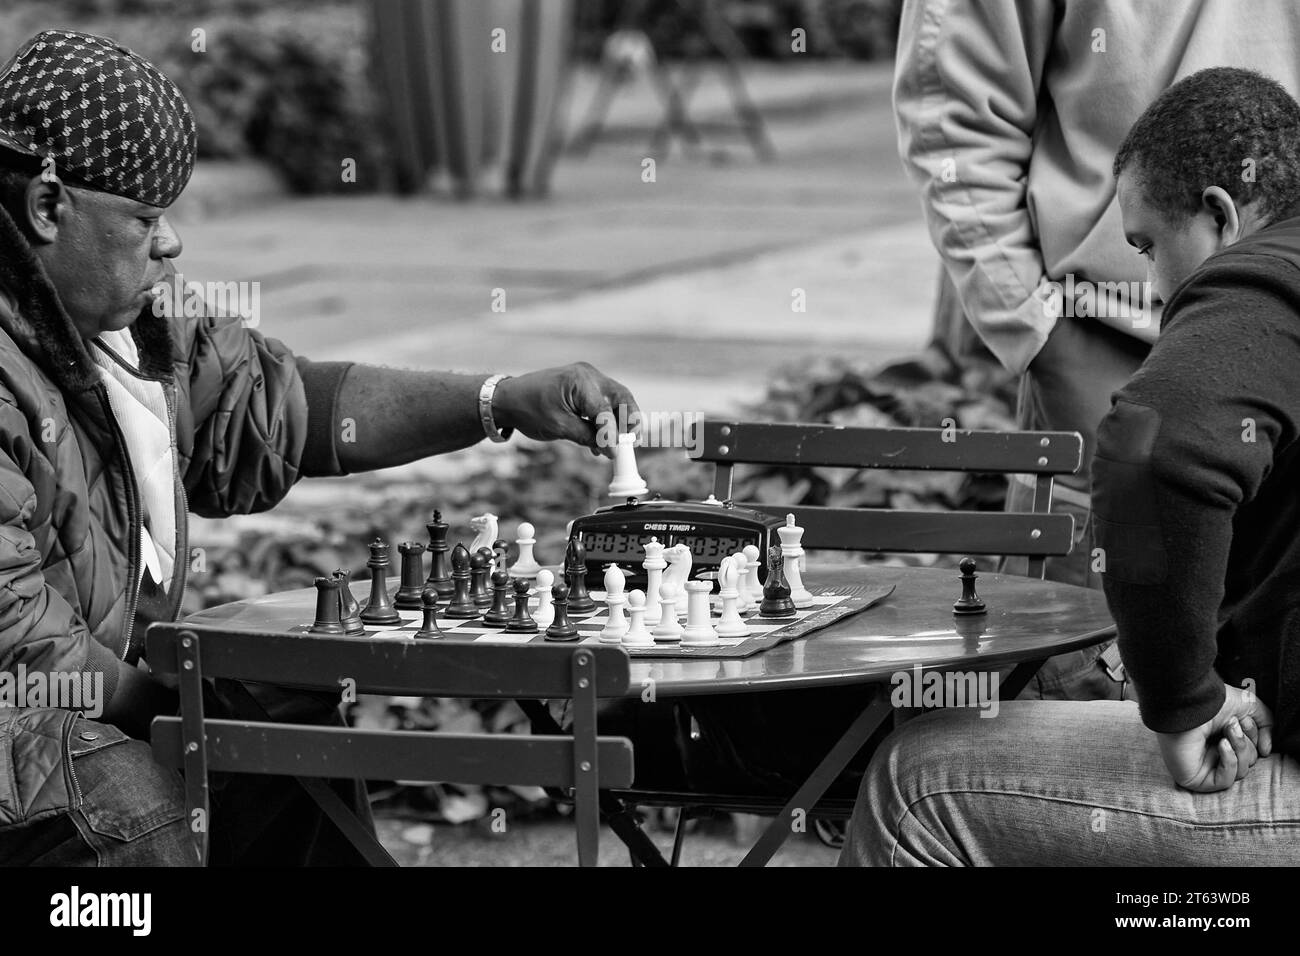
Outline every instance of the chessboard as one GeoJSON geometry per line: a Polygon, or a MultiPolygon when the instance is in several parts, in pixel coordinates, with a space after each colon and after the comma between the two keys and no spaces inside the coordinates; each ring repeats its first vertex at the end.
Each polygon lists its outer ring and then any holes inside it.
{"type": "MultiPolygon", "coordinates": [[[[761,618],[756,611],[741,615],[750,630],[749,636],[737,638],[720,638],[708,644],[668,644],[649,646],[620,644],[633,658],[710,659],[735,659],[748,657],[784,642],[809,635],[847,617],[863,611],[888,597],[895,588],[864,586],[831,590],[809,588],[813,596],[812,607],[797,610],[792,618],[761,618]]],[[[576,641],[556,642],[547,640],[543,634],[513,634],[483,624],[481,618],[460,621],[438,614],[437,623],[444,635],[442,640],[502,644],[550,643],[596,644],[608,618],[604,591],[594,590],[589,593],[598,605],[594,611],[585,615],[570,613],[570,619],[578,627],[579,635],[576,641]]],[[[421,623],[421,611],[397,609],[403,622],[395,625],[365,625],[365,632],[349,639],[358,640],[412,640],[421,623]]],[[[719,596],[712,595],[713,616],[715,623],[721,612],[719,596]]],[[[291,633],[307,633],[312,625],[308,622],[289,628],[291,633]]],[[[534,594],[530,599],[530,610],[536,610],[538,599],[534,594]]]]}

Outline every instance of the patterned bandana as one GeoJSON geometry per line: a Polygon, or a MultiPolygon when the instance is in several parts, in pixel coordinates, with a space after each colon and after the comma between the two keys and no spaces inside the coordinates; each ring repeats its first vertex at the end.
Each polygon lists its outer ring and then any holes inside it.
{"type": "Polygon", "coordinates": [[[0,145],[29,157],[54,158],[54,172],[65,182],[167,208],[183,191],[194,168],[197,136],[191,110],[177,87],[153,65],[108,38],[57,29],[33,36],[0,71],[0,145]]]}

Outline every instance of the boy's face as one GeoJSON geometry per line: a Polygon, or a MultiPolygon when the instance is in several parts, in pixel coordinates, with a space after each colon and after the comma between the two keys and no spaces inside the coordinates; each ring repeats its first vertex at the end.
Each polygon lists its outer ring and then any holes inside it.
{"type": "Polygon", "coordinates": [[[1218,186],[1209,187],[1203,192],[1201,209],[1178,220],[1147,203],[1139,175],[1131,168],[1124,168],[1117,181],[1117,192],[1126,240],[1147,258],[1149,277],[1158,300],[1166,301],[1177,287],[1210,256],[1242,238],[1257,227],[1254,216],[1248,208],[1239,209],[1230,195],[1218,186]]]}

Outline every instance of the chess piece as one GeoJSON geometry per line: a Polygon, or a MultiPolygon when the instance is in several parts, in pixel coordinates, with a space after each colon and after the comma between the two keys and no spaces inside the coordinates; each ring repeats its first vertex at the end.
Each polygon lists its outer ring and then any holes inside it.
{"type": "Polygon", "coordinates": [[[975,590],[977,562],[972,558],[968,557],[961,560],[959,564],[960,577],[962,585],[962,595],[953,605],[954,615],[977,615],[986,613],[986,605],[978,596],[975,590]]]}
{"type": "Polygon", "coordinates": [[[498,520],[496,515],[491,513],[485,514],[471,518],[470,524],[476,534],[470,545],[469,549],[471,554],[476,553],[484,547],[491,551],[492,543],[498,539],[498,520]]]}
{"type": "Polygon", "coordinates": [[[805,530],[795,524],[795,517],[792,513],[786,515],[786,525],[778,529],[784,561],[783,568],[787,582],[791,591],[791,600],[796,608],[801,609],[812,607],[814,603],[813,596],[802,584],[802,560],[804,553],[801,541],[805,530]]]}
{"type": "Polygon", "coordinates": [[[747,579],[745,583],[749,593],[751,604],[758,604],[763,598],[763,589],[759,574],[761,565],[759,548],[752,544],[744,547],[742,552],[747,561],[747,579]]]}
{"type": "MultiPolygon", "coordinates": [[[[738,551],[729,556],[736,573],[735,589],[737,595],[735,607],[738,614],[743,614],[753,609],[756,603],[749,594],[747,584],[749,565],[748,560],[742,551],[738,551]]],[[[721,585],[721,567],[719,571],[721,585]]]]}
{"type": "Polygon", "coordinates": [[[544,635],[546,640],[562,642],[577,641],[579,634],[577,627],[569,620],[568,611],[568,602],[569,588],[558,582],[553,587],[551,592],[554,611],[554,617],[552,622],[547,628],[544,635]]]}
{"type": "Polygon", "coordinates": [[[554,583],[554,574],[548,569],[541,569],[538,573],[535,580],[535,590],[538,596],[538,608],[533,616],[539,627],[545,628],[553,622],[554,612],[551,589],[554,583]]]}
{"type": "Polygon", "coordinates": [[[422,593],[424,586],[424,577],[422,557],[425,547],[422,543],[408,541],[399,545],[399,552],[401,556],[400,584],[393,601],[395,607],[401,609],[419,609],[422,605],[422,593]]]}
{"type": "Polygon", "coordinates": [[[677,596],[675,612],[678,617],[684,616],[688,611],[688,593],[685,586],[690,577],[693,565],[693,556],[689,547],[680,542],[664,552],[669,567],[664,579],[671,579],[677,596]]]}
{"type": "Polygon", "coordinates": [[[425,587],[421,594],[421,607],[423,614],[423,620],[421,628],[415,632],[414,639],[436,639],[445,636],[436,621],[439,596],[435,587],[425,587]]]}
{"type": "Polygon", "coordinates": [[[659,595],[661,606],[661,614],[660,621],[650,633],[655,644],[677,644],[681,642],[683,629],[677,618],[676,610],[677,588],[674,582],[666,579],[661,585],[659,595]]]}
{"type": "Polygon", "coordinates": [[[626,584],[625,576],[615,563],[607,566],[604,578],[608,619],[599,636],[601,643],[620,643],[629,628],[624,612],[627,599],[624,592],[626,584]]]}
{"type": "Polygon", "coordinates": [[[759,609],[760,616],[766,618],[795,616],[797,611],[790,597],[790,589],[786,581],[783,566],[784,561],[780,546],[771,546],[768,553],[768,573],[763,589],[764,598],[759,609]]]}
{"type": "Polygon", "coordinates": [[[725,638],[748,637],[749,629],[741,617],[738,608],[740,593],[739,586],[742,570],[746,562],[743,554],[737,554],[723,559],[718,571],[719,591],[722,608],[721,619],[716,628],[717,636],[725,638]]]}
{"type": "Polygon", "coordinates": [[[449,525],[442,521],[441,511],[434,510],[431,521],[425,525],[429,536],[428,550],[431,557],[431,565],[429,575],[425,583],[435,589],[440,599],[449,598],[455,591],[450,575],[450,569],[448,561],[450,550],[447,540],[449,525]]]}
{"type": "Polygon", "coordinates": [[[523,578],[515,578],[513,582],[514,600],[514,613],[505,626],[505,632],[515,634],[534,634],[539,632],[539,626],[529,613],[530,587],[528,581],[523,578]]]}
{"type": "Polygon", "coordinates": [[[360,613],[360,619],[364,624],[381,625],[399,625],[402,619],[392,605],[386,587],[386,572],[389,566],[389,547],[387,543],[378,538],[368,546],[370,555],[367,565],[371,572],[371,588],[369,600],[365,608],[360,613]]]}
{"type": "Polygon", "coordinates": [[[710,597],[713,585],[711,580],[695,580],[686,582],[685,587],[688,594],[688,612],[686,625],[682,634],[682,646],[717,646],[719,635],[712,625],[711,618],[710,597]]]}
{"type": "Polygon", "coordinates": [[[630,498],[646,496],[650,492],[638,472],[635,455],[636,435],[629,433],[617,435],[614,462],[614,474],[608,490],[609,497],[622,498],[630,498]]]}
{"type": "Polygon", "coordinates": [[[567,608],[570,614],[585,614],[595,610],[597,605],[588,592],[585,579],[586,573],[586,555],[585,548],[577,536],[569,540],[566,552],[564,571],[565,581],[569,590],[567,608]]]}
{"type": "Polygon", "coordinates": [[[340,615],[340,582],[336,577],[315,577],[315,585],[317,589],[317,599],[315,619],[308,633],[326,635],[343,635],[345,631],[340,615]]]}
{"type": "Polygon", "coordinates": [[[358,636],[364,634],[365,630],[363,623],[360,618],[360,606],[351,590],[350,583],[350,571],[342,569],[336,569],[332,574],[340,583],[339,591],[340,597],[340,614],[345,633],[350,636],[358,636]]]}
{"type": "Polygon", "coordinates": [[[493,600],[489,585],[489,578],[492,569],[490,555],[485,555],[481,549],[470,557],[471,595],[476,607],[482,609],[491,607],[493,600]]]}
{"type": "Polygon", "coordinates": [[[652,536],[644,546],[645,559],[641,562],[647,576],[645,621],[651,625],[659,624],[661,611],[659,596],[663,572],[668,566],[663,557],[665,546],[652,536]]]}
{"type": "Polygon", "coordinates": [[[645,625],[645,617],[647,606],[647,598],[646,593],[637,588],[627,593],[627,603],[630,622],[627,629],[622,638],[622,643],[626,646],[642,647],[653,646],[654,641],[645,625]]]}
{"type": "Polygon", "coordinates": [[[444,613],[447,618],[465,620],[476,618],[480,615],[480,611],[473,598],[471,590],[471,581],[472,573],[470,568],[471,560],[469,553],[463,544],[457,544],[451,555],[451,576],[454,588],[449,606],[444,613]]]}
{"type": "Polygon", "coordinates": [[[529,579],[535,578],[540,568],[534,554],[534,548],[536,543],[534,526],[527,522],[523,522],[518,526],[516,544],[518,551],[517,559],[510,569],[513,576],[529,579]]]}
{"type": "Polygon", "coordinates": [[[505,539],[498,539],[492,543],[493,563],[494,570],[507,571],[509,544],[505,539]]]}
{"type": "Polygon", "coordinates": [[[483,624],[488,627],[499,628],[505,628],[512,618],[512,610],[510,604],[510,596],[511,588],[509,576],[506,571],[498,569],[492,573],[491,578],[493,588],[492,592],[493,600],[491,607],[483,616],[483,624]]]}

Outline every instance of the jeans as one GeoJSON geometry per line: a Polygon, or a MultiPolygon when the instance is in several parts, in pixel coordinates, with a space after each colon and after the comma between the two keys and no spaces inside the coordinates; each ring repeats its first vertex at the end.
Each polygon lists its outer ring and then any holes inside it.
{"type": "Polygon", "coordinates": [[[839,862],[841,866],[1144,865],[1207,866],[1300,865],[1300,760],[1276,754],[1256,763],[1247,776],[1222,793],[1198,794],[1176,788],[1161,758],[1155,735],[1141,724],[1135,703],[1018,701],[1003,704],[997,718],[983,719],[973,710],[936,710],[901,726],[876,752],[866,772],[839,862]]]}

